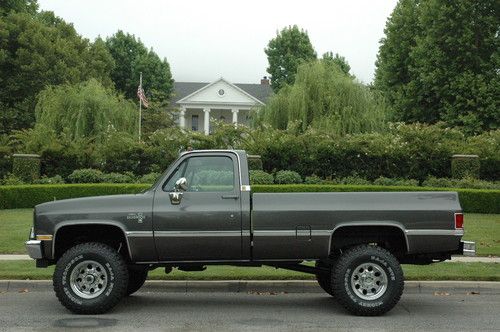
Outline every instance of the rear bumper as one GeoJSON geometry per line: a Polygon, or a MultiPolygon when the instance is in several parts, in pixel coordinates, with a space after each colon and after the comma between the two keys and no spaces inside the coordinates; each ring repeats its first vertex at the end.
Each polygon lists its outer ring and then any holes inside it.
{"type": "Polygon", "coordinates": [[[459,249],[462,255],[467,256],[476,256],[476,243],[472,241],[461,241],[460,244],[460,249],[459,249]]]}
{"type": "Polygon", "coordinates": [[[29,256],[34,259],[42,259],[43,257],[42,245],[42,241],[38,240],[30,240],[25,242],[25,245],[29,256]]]}

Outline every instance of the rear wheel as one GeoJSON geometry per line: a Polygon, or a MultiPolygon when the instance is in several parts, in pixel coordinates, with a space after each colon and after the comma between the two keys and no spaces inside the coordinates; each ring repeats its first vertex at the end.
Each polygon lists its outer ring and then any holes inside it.
{"type": "Polygon", "coordinates": [[[144,284],[147,278],[148,273],[148,269],[143,267],[137,267],[133,266],[135,267],[129,267],[128,271],[129,273],[129,281],[126,295],[130,295],[134,293],[140,289],[144,284]]]}
{"type": "Polygon", "coordinates": [[[365,316],[374,316],[383,314],[392,309],[398,302],[402,294],[404,286],[404,276],[400,265],[396,258],[388,251],[380,247],[369,245],[360,245],[349,249],[342,254],[332,269],[332,283],[333,295],[343,307],[353,314],[365,316]]]}
{"type": "Polygon", "coordinates": [[[118,252],[108,245],[100,243],[83,243],[75,246],[66,251],[57,262],[53,277],[53,285],[58,299],[67,309],[78,314],[100,314],[106,312],[115,306],[126,293],[128,282],[128,271],[124,259],[118,252]]]}

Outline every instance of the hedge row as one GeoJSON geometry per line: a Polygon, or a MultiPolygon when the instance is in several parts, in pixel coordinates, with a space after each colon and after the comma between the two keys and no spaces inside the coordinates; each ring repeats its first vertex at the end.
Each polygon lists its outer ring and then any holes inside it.
{"type": "MultiPolygon", "coordinates": [[[[30,208],[40,203],[55,200],[80,197],[119,194],[137,193],[148,188],[148,184],[61,184],[59,185],[31,185],[9,186],[0,186],[0,209],[30,208]]],[[[500,213],[500,190],[463,189],[396,186],[354,185],[333,185],[298,184],[294,185],[252,185],[253,192],[354,192],[369,191],[373,192],[384,191],[454,191],[458,192],[461,204],[465,212],[486,213],[500,213]]]]}

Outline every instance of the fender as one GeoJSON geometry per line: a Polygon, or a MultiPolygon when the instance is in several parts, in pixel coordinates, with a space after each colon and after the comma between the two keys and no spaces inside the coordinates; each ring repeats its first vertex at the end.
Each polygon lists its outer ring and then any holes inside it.
{"type": "Polygon", "coordinates": [[[349,222],[344,222],[339,224],[335,226],[330,235],[330,239],[328,252],[331,253],[331,246],[334,234],[338,229],[343,228],[349,227],[370,226],[379,226],[394,227],[399,229],[403,235],[405,240],[407,253],[409,250],[409,243],[406,230],[404,226],[400,223],[395,221],[381,221],[377,220],[375,221],[371,221],[349,222]]]}
{"type": "Polygon", "coordinates": [[[132,254],[128,238],[126,235],[126,231],[121,223],[111,220],[95,220],[84,219],[80,220],[75,220],[65,221],[58,223],[54,229],[54,233],[53,237],[51,258],[54,259],[55,257],[55,245],[58,231],[63,228],[68,226],[87,225],[102,225],[113,226],[119,228],[122,232],[125,239],[128,253],[129,256],[132,260],[132,254]]]}

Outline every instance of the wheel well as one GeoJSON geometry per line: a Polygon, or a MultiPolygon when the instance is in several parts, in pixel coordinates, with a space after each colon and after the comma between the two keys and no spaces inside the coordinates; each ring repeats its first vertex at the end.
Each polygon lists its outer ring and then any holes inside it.
{"type": "Polygon", "coordinates": [[[394,226],[345,226],[333,231],[331,242],[331,254],[345,248],[360,244],[374,243],[388,250],[397,256],[405,255],[408,251],[406,239],[403,230],[394,226]]]}
{"type": "Polygon", "coordinates": [[[111,225],[89,224],[85,224],[81,225],[74,225],[64,226],[59,229],[55,235],[55,242],[53,255],[55,260],[59,259],[67,250],[77,244],[88,242],[97,242],[106,244],[114,248],[127,260],[129,260],[129,248],[123,230],[116,226],[111,225]]]}

